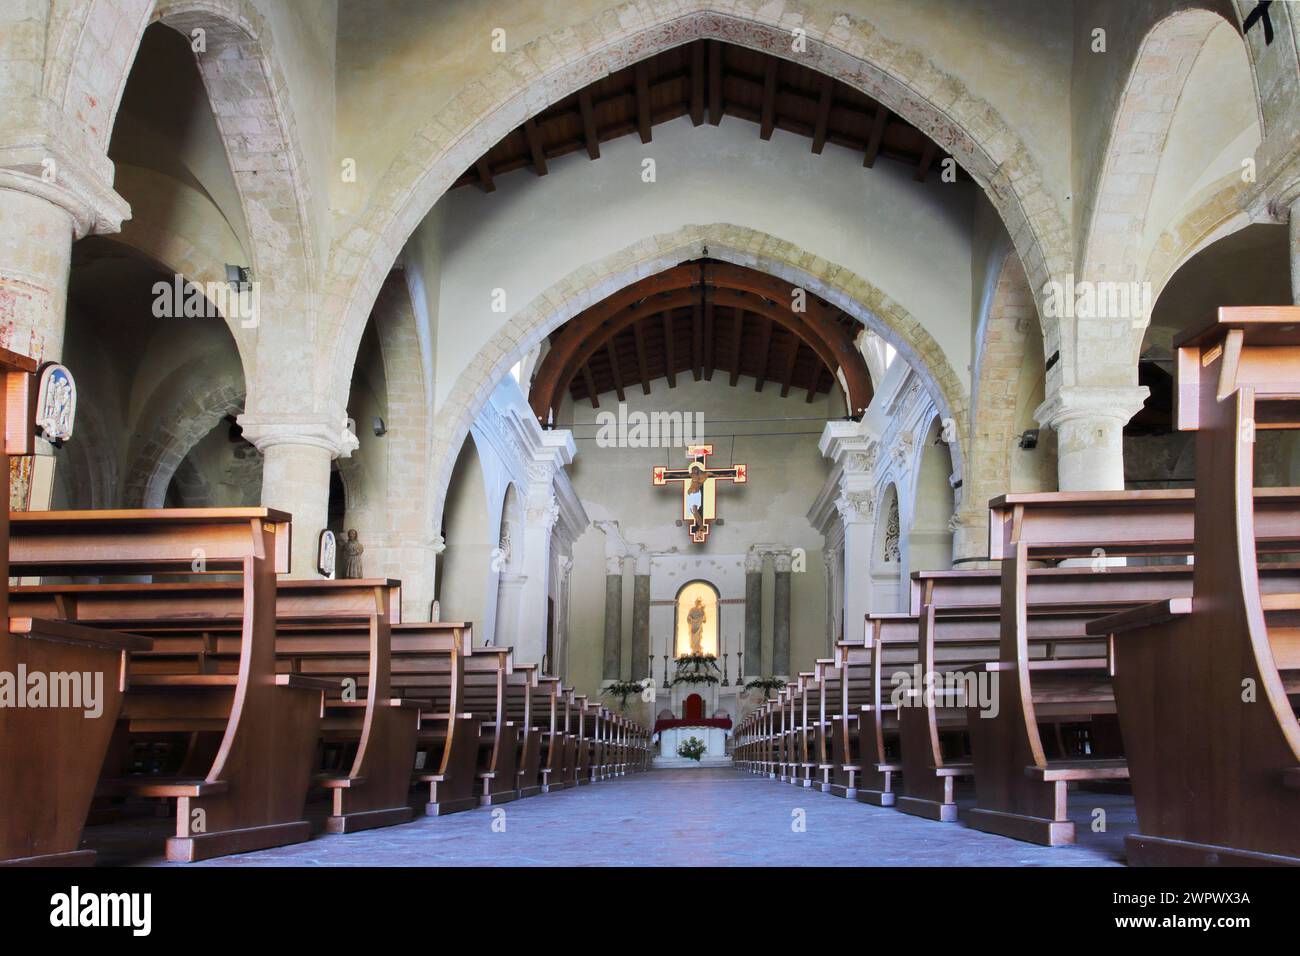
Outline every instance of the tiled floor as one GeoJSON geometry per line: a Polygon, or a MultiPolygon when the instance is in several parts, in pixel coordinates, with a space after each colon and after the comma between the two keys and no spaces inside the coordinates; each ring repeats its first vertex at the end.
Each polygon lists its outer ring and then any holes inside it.
{"type": "Polygon", "coordinates": [[[1112,866],[1122,862],[1123,835],[1134,828],[1133,801],[1127,796],[1077,792],[1072,795],[1080,841],[1078,846],[1049,849],[979,832],[958,824],[941,824],[732,770],[706,769],[654,771],[514,802],[494,810],[489,807],[441,818],[421,818],[412,824],[345,836],[321,836],[303,844],[194,864],[214,866],[597,865],[1112,866]],[[1106,810],[1108,833],[1091,832],[1092,810],[1099,807],[1106,810]],[[803,810],[804,831],[795,831],[796,810],[803,810]]]}

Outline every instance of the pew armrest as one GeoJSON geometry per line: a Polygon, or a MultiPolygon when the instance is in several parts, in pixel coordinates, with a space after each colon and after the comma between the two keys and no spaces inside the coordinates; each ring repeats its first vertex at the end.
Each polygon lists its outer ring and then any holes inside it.
{"type": "Polygon", "coordinates": [[[1126,759],[1118,759],[1093,759],[1050,761],[1046,767],[1031,766],[1026,768],[1026,775],[1047,782],[1082,780],[1129,780],[1129,770],[1126,759]]]}
{"type": "Polygon", "coordinates": [[[1186,597],[1162,600],[1096,619],[1087,623],[1085,632],[1090,636],[1105,637],[1168,622],[1191,613],[1191,599],[1186,597]]]}
{"type": "Polygon", "coordinates": [[[9,619],[8,628],[10,635],[59,643],[74,644],[117,651],[147,651],[153,648],[153,639],[100,628],[89,627],[65,621],[49,619],[35,619],[27,617],[14,617],[9,619]]]}

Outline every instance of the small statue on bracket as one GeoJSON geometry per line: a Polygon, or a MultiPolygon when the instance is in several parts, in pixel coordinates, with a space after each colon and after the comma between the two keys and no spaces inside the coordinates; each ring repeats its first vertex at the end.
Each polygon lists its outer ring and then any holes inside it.
{"type": "Polygon", "coordinates": [[[349,579],[359,579],[364,578],[362,556],[365,549],[358,539],[358,532],[354,529],[348,529],[347,534],[347,539],[343,546],[344,558],[344,572],[343,577],[349,579]]]}

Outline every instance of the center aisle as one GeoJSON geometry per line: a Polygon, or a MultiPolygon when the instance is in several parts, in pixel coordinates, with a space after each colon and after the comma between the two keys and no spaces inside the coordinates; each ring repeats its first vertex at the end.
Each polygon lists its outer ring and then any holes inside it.
{"type": "Polygon", "coordinates": [[[1078,821],[1082,847],[1043,848],[949,824],[941,824],[795,787],[727,768],[655,771],[510,803],[500,808],[504,818],[487,808],[349,836],[321,836],[307,843],[208,861],[189,866],[465,866],[685,865],[820,866],[1083,866],[1116,865],[1121,861],[1123,834],[1133,826],[1132,799],[1093,793],[1086,803],[1107,809],[1110,833],[1092,834],[1088,810],[1078,821]],[[797,810],[804,810],[805,830],[796,833],[797,810]]]}

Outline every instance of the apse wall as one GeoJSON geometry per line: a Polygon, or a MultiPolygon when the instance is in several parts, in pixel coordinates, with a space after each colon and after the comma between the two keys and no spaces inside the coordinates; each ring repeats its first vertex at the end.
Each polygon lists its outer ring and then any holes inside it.
{"type": "MultiPolygon", "coordinates": [[[[597,442],[596,415],[619,408],[615,394],[602,395],[599,410],[585,400],[561,409],[562,422],[573,430],[578,453],[569,469],[572,483],[592,521],[615,520],[627,541],[652,551],[705,556],[743,556],[751,545],[769,544],[806,551],[806,569],[791,576],[791,668],[807,670],[826,650],[826,584],[822,557],[823,539],[806,517],[830,470],[817,445],[826,417],[838,414],[837,402],[823,395],[810,404],[804,401],[805,393],[794,388],[786,399],[779,398],[779,386],[768,383],[763,393],[755,393],[753,379],[742,375],[736,388],[729,387],[727,371],[719,369],[711,381],[694,382],[689,372],[679,375],[677,387],[670,390],[662,379],[653,383],[650,397],[635,386],[627,392],[627,413],[679,411],[704,414],[704,441],[715,444],[714,462],[720,466],[742,461],[749,467],[746,485],[722,487],[717,494],[718,514],[726,523],[713,528],[705,545],[692,544],[685,528],[674,525],[680,511],[680,486],[656,487],[650,483],[653,466],[683,463],[684,448],[601,448],[597,442]]],[[[601,686],[604,619],[605,534],[593,525],[575,544],[567,676],[580,688],[594,694],[601,686]]],[[[623,676],[631,676],[631,573],[626,573],[623,603],[623,676]]],[[[764,654],[771,654],[773,583],[769,566],[764,587],[764,654]]],[[[651,647],[661,654],[666,635],[651,633],[651,647]]],[[[736,666],[735,647],[728,647],[733,680],[736,666]]],[[[743,614],[743,604],[725,608],[726,612],[743,614]]]]}
{"type": "Polygon", "coordinates": [[[550,163],[551,173],[540,180],[526,169],[498,178],[495,193],[464,187],[448,194],[437,204],[441,257],[436,366],[436,404],[443,407],[460,373],[517,311],[572,273],[647,238],[695,224],[726,223],[768,234],[858,274],[896,300],[935,337],[952,367],[969,385],[971,290],[971,239],[976,189],[971,183],[914,182],[910,167],[883,159],[865,170],[859,153],[828,144],[822,156],[811,154],[809,140],[777,130],[771,142],[760,142],[756,125],[728,116],[717,126],[694,127],[686,117],[654,128],[654,142],[643,145],[633,136],[602,144],[599,161],[576,153],[550,163]],[[655,182],[642,182],[644,159],[655,160],[655,182]],[[493,312],[494,290],[504,291],[505,312],[493,312]]]}

